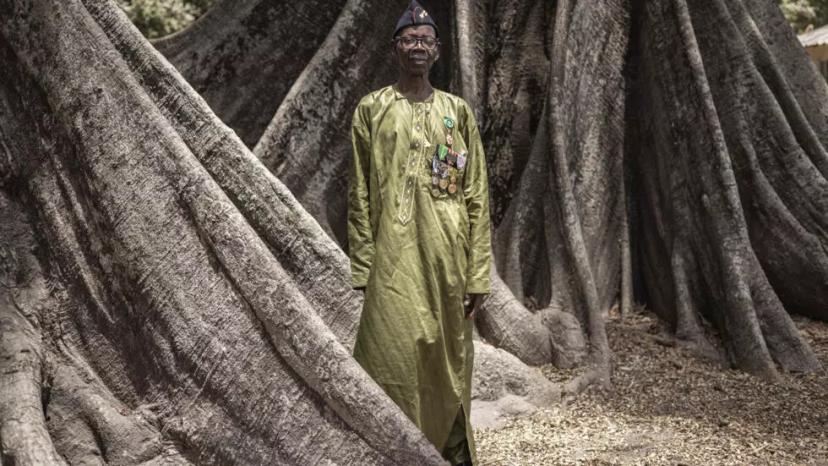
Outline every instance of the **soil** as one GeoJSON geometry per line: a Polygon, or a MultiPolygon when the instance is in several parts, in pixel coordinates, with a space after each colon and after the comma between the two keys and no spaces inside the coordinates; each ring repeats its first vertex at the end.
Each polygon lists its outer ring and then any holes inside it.
{"type": "MultiPolygon", "coordinates": [[[[779,383],[769,383],[740,371],[722,366],[720,362],[699,358],[691,349],[674,344],[665,325],[654,315],[641,308],[623,318],[610,312],[607,329],[614,356],[614,370],[611,391],[593,387],[567,404],[542,409],[527,417],[512,420],[499,429],[481,429],[476,432],[480,464],[488,466],[543,465],[828,465],[828,371],[805,375],[786,374],[779,383]]],[[[824,368],[828,368],[828,324],[795,317],[797,325],[818,356],[824,368]]],[[[574,374],[549,366],[541,370],[552,381],[563,383],[574,374]]]]}

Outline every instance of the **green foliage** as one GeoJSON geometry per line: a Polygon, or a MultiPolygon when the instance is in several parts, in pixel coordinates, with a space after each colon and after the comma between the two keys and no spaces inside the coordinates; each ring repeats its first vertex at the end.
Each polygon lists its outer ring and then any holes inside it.
{"type": "Polygon", "coordinates": [[[810,28],[815,27],[819,27],[828,23],[828,0],[778,0],[780,6],[786,18],[793,28],[799,33],[804,32],[810,28]]]}
{"type": "Polygon", "coordinates": [[[170,34],[185,27],[201,15],[213,4],[215,0],[117,0],[118,5],[124,10],[129,18],[147,38],[155,38],[170,34]]]}

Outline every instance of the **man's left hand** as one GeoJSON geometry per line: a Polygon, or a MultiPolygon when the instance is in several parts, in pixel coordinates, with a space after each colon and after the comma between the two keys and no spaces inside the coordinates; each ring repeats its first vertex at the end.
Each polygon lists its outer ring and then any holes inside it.
{"type": "Polygon", "coordinates": [[[464,302],[466,315],[466,319],[472,319],[476,314],[478,310],[488,295],[484,294],[477,294],[474,293],[466,295],[464,302]]]}

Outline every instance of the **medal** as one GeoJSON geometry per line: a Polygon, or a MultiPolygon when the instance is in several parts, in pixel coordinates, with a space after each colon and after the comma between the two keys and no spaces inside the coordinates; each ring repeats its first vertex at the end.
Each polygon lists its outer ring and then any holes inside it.
{"type": "Polygon", "coordinates": [[[466,163],[467,153],[465,152],[461,152],[463,153],[458,154],[456,161],[456,165],[458,169],[463,169],[466,163]]]}
{"type": "Polygon", "coordinates": [[[457,158],[458,154],[454,151],[450,151],[447,156],[447,162],[450,166],[454,167],[457,163],[457,158]]]}
{"type": "Polygon", "coordinates": [[[437,186],[439,185],[440,179],[437,175],[433,175],[432,178],[432,185],[436,187],[437,186]]]}
{"type": "Polygon", "coordinates": [[[449,176],[448,175],[450,168],[446,163],[441,163],[440,166],[440,174],[441,178],[445,178],[449,176]]]}
{"type": "Polygon", "coordinates": [[[439,180],[439,186],[441,190],[445,190],[449,184],[448,181],[444,178],[439,180]]]}
{"type": "Polygon", "coordinates": [[[437,150],[438,159],[442,161],[445,160],[447,155],[450,151],[450,149],[444,145],[438,143],[437,150]]]}
{"type": "Polygon", "coordinates": [[[454,126],[455,122],[452,118],[448,116],[444,116],[443,119],[444,124],[447,129],[451,130],[454,126]]]}
{"type": "Polygon", "coordinates": [[[447,132],[446,137],[446,143],[449,147],[450,146],[453,144],[453,138],[451,134],[447,132]]]}
{"type": "Polygon", "coordinates": [[[450,194],[454,194],[457,190],[457,187],[455,183],[453,181],[452,183],[448,185],[448,191],[450,194]]]}

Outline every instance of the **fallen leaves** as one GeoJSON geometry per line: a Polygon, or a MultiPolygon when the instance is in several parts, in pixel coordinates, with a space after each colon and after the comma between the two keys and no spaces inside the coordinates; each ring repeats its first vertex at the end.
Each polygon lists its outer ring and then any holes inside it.
{"type": "MultiPolygon", "coordinates": [[[[705,465],[828,465],[828,374],[786,375],[780,383],[768,383],[739,371],[723,368],[716,362],[699,359],[688,349],[667,339],[653,336],[666,334],[663,324],[649,312],[635,312],[621,318],[611,317],[607,327],[614,357],[613,389],[608,391],[592,388],[566,406],[553,406],[527,417],[511,421],[499,430],[477,430],[478,455],[482,466],[545,465],[671,465],[682,464],[705,465]]],[[[796,317],[797,324],[824,365],[828,368],[828,324],[796,317]]],[[[572,378],[574,370],[562,371],[550,366],[542,370],[554,382],[563,383],[572,378]]]]}

